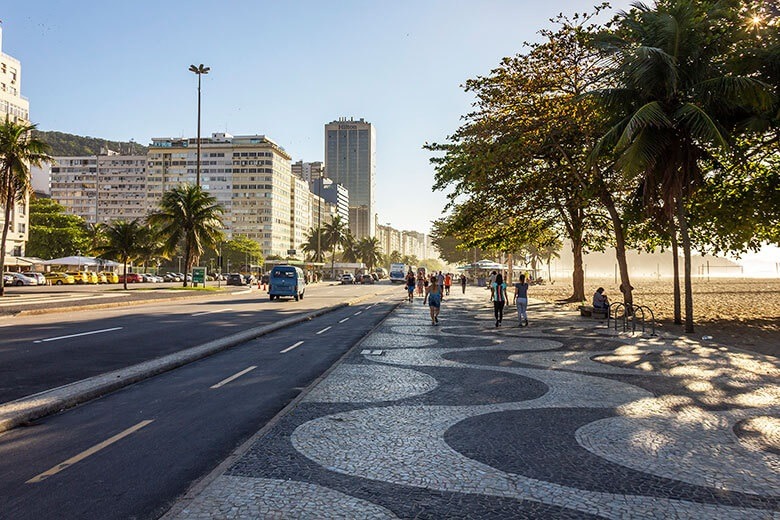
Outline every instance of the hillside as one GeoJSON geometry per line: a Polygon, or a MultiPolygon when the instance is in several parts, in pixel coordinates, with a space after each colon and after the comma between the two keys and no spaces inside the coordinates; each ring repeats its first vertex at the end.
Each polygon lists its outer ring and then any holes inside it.
{"type": "Polygon", "coordinates": [[[136,143],[111,141],[99,138],[79,136],[77,135],[53,131],[39,131],[37,130],[33,133],[39,138],[51,146],[50,156],[73,156],[94,155],[103,149],[107,148],[113,151],[124,153],[129,153],[142,154],[146,154],[147,148],[136,143]]]}

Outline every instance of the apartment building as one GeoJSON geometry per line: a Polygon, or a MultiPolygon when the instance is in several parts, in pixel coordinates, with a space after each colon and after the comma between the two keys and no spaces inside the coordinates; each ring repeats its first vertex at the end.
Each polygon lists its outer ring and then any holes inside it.
{"type": "Polygon", "coordinates": [[[326,178],[316,178],[308,184],[311,193],[322,197],[329,204],[336,207],[336,214],[340,216],[345,225],[349,226],[349,218],[350,214],[349,203],[349,193],[347,189],[340,184],[335,183],[332,179],[326,178]]]}
{"type": "Polygon", "coordinates": [[[309,231],[313,227],[312,220],[312,199],[309,187],[308,182],[301,178],[293,175],[291,184],[290,225],[290,236],[289,251],[296,251],[288,255],[303,258],[303,253],[301,250],[301,244],[303,244],[309,231]]]}
{"type": "MultiPolygon", "coordinates": [[[[29,122],[29,101],[21,95],[21,63],[11,56],[2,52],[2,27],[0,24],[0,116],[3,120],[8,119],[15,122],[29,122]]],[[[16,256],[23,256],[25,247],[28,237],[28,207],[29,199],[15,203],[10,214],[10,224],[6,244],[6,251],[0,251],[0,254],[16,256]]],[[[4,225],[4,208],[0,205],[0,226],[4,225]]]]}
{"type": "Polygon", "coordinates": [[[67,212],[82,217],[88,224],[109,223],[116,220],[131,220],[144,218],[147,214],[146,155],[119,155],[113,152],[109,152],[103,155],[84,156],[55,157],[55,162],[49,169],[49,191],[51,198],[65,207],[67,212]]]}
{"type": "Polygon", "coordinates": [[[323,162],[309,162],[299,161],[292,164],[291,167],[292,173],[306,181],[306,182],[311,183],[315,180],[325,176],[324,166],[323,162]]]}

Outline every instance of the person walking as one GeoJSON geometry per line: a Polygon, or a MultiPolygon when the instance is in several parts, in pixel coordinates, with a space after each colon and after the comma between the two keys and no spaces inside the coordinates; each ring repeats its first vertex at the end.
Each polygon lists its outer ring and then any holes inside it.
{"type": "Polygon", "coordinates": [[[462,293],[465,294],[467,282],[467,278],[465,274],[461,274],[460,278],[460,282],[462,287],[462,293]]]}
{"type": "Polygon", "coordinates": [[[410,270],[407,275],[406,280],[406,286],[408,294],[407,298],[409,302],[412,302],[414,298],[414,293],[416,281],[415,278],[414,273],[410,270]]]}
{"type": "Polygon", "coordinates": [[[491,285],[491,290],[493,295],[494,315],[496,320],[495,325],[497,328],[501,324],[503,317],[503,311],[507,298],[507,294],[506,290],[507,286],[504,282],[501,274],[497,274],[495,280],[491,285]]]}
{"type": "Polygon", "coordinates": [[[527,312],[528,300],[527,293],[529,285],[525,279],[525,274],[520,274],[519,278],[519,282],[514,284],[514,296],[513,298],[517,308],[519,323],[519,327],[528,326],[527,312]]]}
{"type": "Polygon", "coordinates": [[[424,275],[418,272],[417,277],[417,293],[420,297],[424,295],[424,288],[425,282],[424,275]]]}
{"type": "Polygon", "coordinates": [[[447,273],[444,278],[445,295],[450,295],[450,291],[452,283],[452,277],[451,273],[447,273]]]}
{"type": "Polygon", "coordinates": [[[438,325],[438,317],[440,310],[442,298],[442,287],[438,284],[438,280],[436,276],[432,275],[429,283],[425,290],[427,302],[429,307],[432,325],[438,325]]]}

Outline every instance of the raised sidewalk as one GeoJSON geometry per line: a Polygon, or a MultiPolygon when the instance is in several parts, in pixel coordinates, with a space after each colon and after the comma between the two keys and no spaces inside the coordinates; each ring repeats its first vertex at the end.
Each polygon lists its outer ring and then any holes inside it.
{"type": "Polygon", "coordinates": [[[780,365],[775,358],[726,349],[715,349],[681,339],[616,336],[601,325],[536,301],[531,303],[528,328],[513,328],[517,315],[509,308],[502,327],[496,329],[486,291],[470,287],[464,297],[457,291],[443,302],[440,327],[430,326],[427,309],[418,301],[402,304],[371,334],[215,471],[192,488],[164,519],[342,518],[780,518],[780,365]]]}

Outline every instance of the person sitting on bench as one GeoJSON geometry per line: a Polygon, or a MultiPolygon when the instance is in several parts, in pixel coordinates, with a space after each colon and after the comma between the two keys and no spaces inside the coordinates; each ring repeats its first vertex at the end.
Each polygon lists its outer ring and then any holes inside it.
{"type": "Polygon", "coordinates": [[[609,308],[609,301],[607,296],[604,292],[604,287],[599,287],[594,294],[592,303],[594,311],[598,311],[607,312],[609,308]]]}

